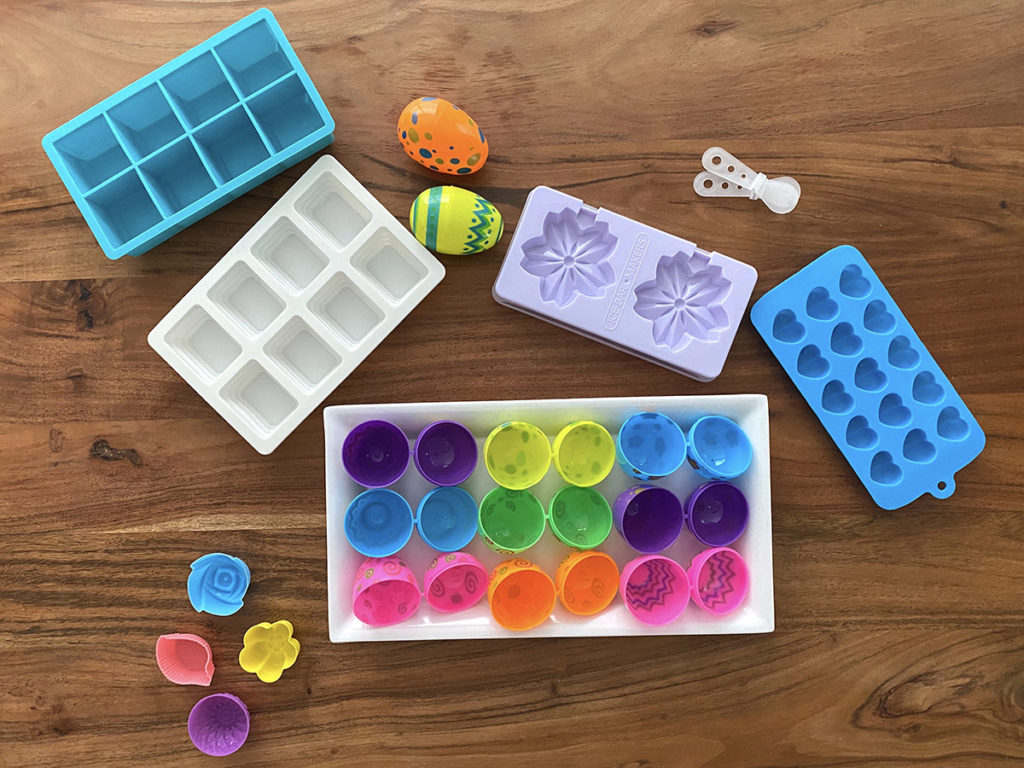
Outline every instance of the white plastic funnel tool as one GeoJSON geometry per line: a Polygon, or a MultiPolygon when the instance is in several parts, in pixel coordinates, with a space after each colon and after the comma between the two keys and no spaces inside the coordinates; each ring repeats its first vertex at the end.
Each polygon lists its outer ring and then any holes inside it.
{"type": "Polygon", "coordinates": [[[698,195],[706,197],[746,197],[756,200],[761,199],[772,212],[785,215],[794,209],[800,197],[801,189],[797,181],[789,176],[770,179],[763,173],[757,173],[720,147],[711,147],[702,155],[702,163],[706,171],[699,173],[694,180],[694,189],[698,195]]]}

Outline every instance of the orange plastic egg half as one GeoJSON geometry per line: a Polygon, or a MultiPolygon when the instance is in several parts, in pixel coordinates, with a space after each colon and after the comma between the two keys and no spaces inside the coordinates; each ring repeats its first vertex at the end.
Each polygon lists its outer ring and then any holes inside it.
{"type": "Polygon", "coordinates": [[[452,175],[468,175],[480,169],[488,158],[488,144],[483,132],[474,120],[464,111],[444,99],[433,97],[421,97],[409,103],[398,118],[397,134],[403,148],[408,155],[426,168],[452,175]]]}

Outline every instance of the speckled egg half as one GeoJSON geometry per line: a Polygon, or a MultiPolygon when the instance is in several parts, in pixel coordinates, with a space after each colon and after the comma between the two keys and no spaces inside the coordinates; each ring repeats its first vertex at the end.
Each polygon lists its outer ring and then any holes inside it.
{"type": "Polygon", "coordinates": [[[468,114],[457,106],[443,99],[435,97],[421,97],[409,103],[399,117],[397,128],[399,141],[408,155],[426,168],[453,175],[465,175],[473,173],[483,167],[488,155],[488,144],[482,130],[468,114]]]}
{"type": "Polygon", "coordinates": [[[440,186],[425,190],[417,196],[410,209],[410,225],[415,238],[426,247],[439,253],[453,255],[478,253],[489,249],[500,239],[503,229],[503,220],[496,207],[476,193],[455,186],[440,186]]]}

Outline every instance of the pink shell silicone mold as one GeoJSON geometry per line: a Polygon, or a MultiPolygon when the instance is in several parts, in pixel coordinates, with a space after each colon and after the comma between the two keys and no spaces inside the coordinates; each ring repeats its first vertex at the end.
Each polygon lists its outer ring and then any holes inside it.
{"type": "Polygon", "coordinates": [[[209,644],[202,638],[193,634],[169,634],[159,636],[156,645],[156,658],[159,669],[169,681],[181,685],[194,685],[209,686],[215,669],[209,644]]]}
{"type": "Polygon", "coordinates": [[[608,261],[618,239],[610,234],[607,222],[595,223],[594,213],[584,210],[577,213],[567,208],[558,213],[552,212],[545,217],[542,227],[543,235],[528,240],[523,246],[522,268],[528,273],[540,279],[540,293],[544,302],[553,302],[560,308],[568,306],[577,296],[600,297],[615,280],[614,272],[608,261]]]}
{"type": "Polygon", "coordinates": [[[728,315],[722,304],[729,293],[732,283],[723,274],[721,267],[709,265],[710,256],[700,253],[688,254],[681,251],[672,256],[663,256],[657,264],[655,278],[639,285],[635,290],[636,300],[634,309],[638,314],[651,322],[654,341],[659,345],[675,350],[683,348],[692,339],[714,342],[729,325],[728,315]]]}

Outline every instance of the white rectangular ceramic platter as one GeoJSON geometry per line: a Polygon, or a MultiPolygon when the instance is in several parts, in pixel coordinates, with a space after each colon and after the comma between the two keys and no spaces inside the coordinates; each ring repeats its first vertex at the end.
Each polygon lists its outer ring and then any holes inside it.
{"type": "Polygon", "coordinates": [[[260,220],[149,333],[149,345],[261,454],[270,453],[326,398],[444,277],[444,267],[332,156],[322,156],[260,220]]]}
{"type": "MultiPolygon", "coordinates": [[[[474,402],[422,403],[332,406],[325,409],[328,599],[330,639],[334,642],[479,638],[741,634],[773,631],[774,621],[768,418],[767,398],[763,395],[724,395],[474,402]],[[349,502],[364,489],[347,475],[341,461],[342,443],[350,430],[368,419],[386,419],[401,427],[412,443],[423,426],[444,418],[461,422],[474,433],[482,456],[483,443],[490,430],[508,420],[523,420],[537,425],[552,439],[564,425],[576,420],[591,419],[605,426],[614,436],[628,416],[641,411],[659,411],[673,418],[686,430],[700,415],[717,414],[731,418],[746,432],[754,448],[750,469],[734,481],[748,498],[750,513],[747,530],[732,546],[744,557],[749,567],[750,593],[741,607],[727,616],[713,616],[691,603],[678,620],[663,626],[649,626],[636,620],[617,596],[609,608],[594,617],[575,616],[558,603],[548,621],[527,632],[514,632],[500,627],[491,616],[486,599],[461,613],[440,614],[424,600],[415,614],[403,623],[380,627],[364,625],[352,614],[352,588],[363,557],[348,544],[344,531],[344,515],[349,502]]],[[[568,550],[548,528],[539,543],[518,555],[540,565],[551,578],[568,550]]],[[[424,572],[437,553],[428,547],[414,530],[411,540],[399,553],[414,572],[422,588],[424,572]]],[[[404,495],[414,510],[422,496],[434,487],[411,465],[391,489],[404,495]]],[[[653,482],[677,493],[682,501],[704,480],[685,463],[675,474],[653,482]]],[[[685,528],[676,543],[662,553],[686,566],[703,547],[685,528]]],[[[611,503],[618,493],[639,482],[629,477],[616,465],[608,477],[595,487],[611,503]]],[[[611,555],[620,567],[637,556],[615,529],[599,549],[611,555]]],[[[472,476],[462,486],[479,502],[495,485],[481,460],[472,476]]],[[[473,554],[489,571],[509,556],[492,552],[478,535],[464,551],[473,554]]],[[[552,466],[542,482],[530,489],[546,507],[563,482],[552,466]]]]}

